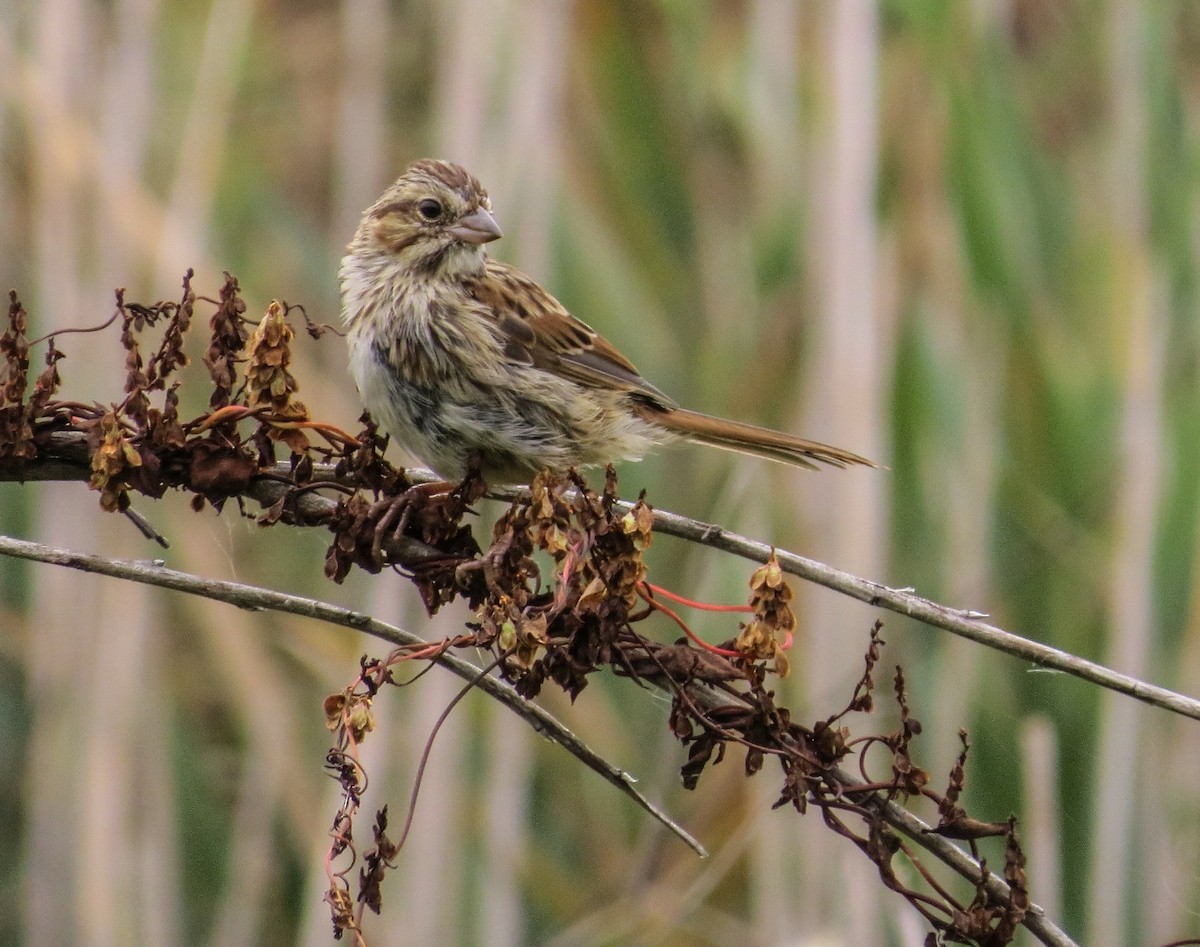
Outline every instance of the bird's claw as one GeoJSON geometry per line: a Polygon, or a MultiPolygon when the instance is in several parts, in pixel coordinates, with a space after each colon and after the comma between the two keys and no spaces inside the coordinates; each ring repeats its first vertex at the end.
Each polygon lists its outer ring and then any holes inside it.
{"type": "Polygon", "coordinates": [[[451,490],[454,485],[444,480],[413,485],[397,495],[378,500],[372,510],[372,517],[378,515],[372,538],[372,558],[379,566],[384,564],[383,545],[389,534],[395,539],[399,539],[404,533],[419,502],[426,501],[431,497],[451,490]]]}

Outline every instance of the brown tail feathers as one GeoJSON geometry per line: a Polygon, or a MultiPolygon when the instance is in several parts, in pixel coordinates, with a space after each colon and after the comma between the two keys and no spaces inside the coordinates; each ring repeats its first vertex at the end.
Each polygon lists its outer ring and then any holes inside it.
{"type": "Polygon", "coordinates": [[[877,467],[872,461],[843,449],[745,423],[730,421],[681,408],[662,410],[647,406],[640,410],[643,419],[689,440],[732,451],[816,470],[816,461],[841,468],[853,465],[877,467]]]}

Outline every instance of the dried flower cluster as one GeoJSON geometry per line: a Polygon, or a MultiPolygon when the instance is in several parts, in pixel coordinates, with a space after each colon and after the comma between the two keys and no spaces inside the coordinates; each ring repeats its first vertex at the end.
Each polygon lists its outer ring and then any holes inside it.
{"type": "Polygon", "coordinates": [[[26,336],[27,315],[15,292],[10,292],[8,323],[0,339],[0,355],[4,361],[0,368],[0,460],[31,460],[38,456],[33,423],[47,413],[47,406],[60,384],[56,363],[62,356],[50,341],[45,359],[46,367],[36,381],[34,391],[27,401],[30,344],[26,336]]]}

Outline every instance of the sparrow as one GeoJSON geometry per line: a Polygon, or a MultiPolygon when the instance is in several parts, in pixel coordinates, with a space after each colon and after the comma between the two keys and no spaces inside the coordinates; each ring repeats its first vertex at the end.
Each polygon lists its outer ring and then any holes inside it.
{"type": "Polygon", "coordinates": [[[875,464],[849,451],[752,425],[722,419],[682,408],[640,374],[634,364],[596,331],[578,319],[538,283],[509,264],[488,258],[486,245],[502,236],[485,188],[459,164],[425,158],[412,164],[365,213],[340,265],[340,282],[351,372],[367,410],[385,432],[446,480],[462,479],[473,460],[488,484],[524,484],[545,467],[558,472],[574,467],[640,458],[652,446],[682,439],[807,468],[875,464]]]}

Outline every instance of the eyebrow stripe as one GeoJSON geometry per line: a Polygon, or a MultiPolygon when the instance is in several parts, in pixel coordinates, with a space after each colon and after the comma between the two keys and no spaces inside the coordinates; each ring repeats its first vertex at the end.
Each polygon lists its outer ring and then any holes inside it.
{"type": "Polygon", "coordinates": [[[393,201],[375,208],[372,211],[372,216],[378,219],[394,213],[401,213],[411,210],[414,204],[413,200],[409,199],[393,201]]]}

